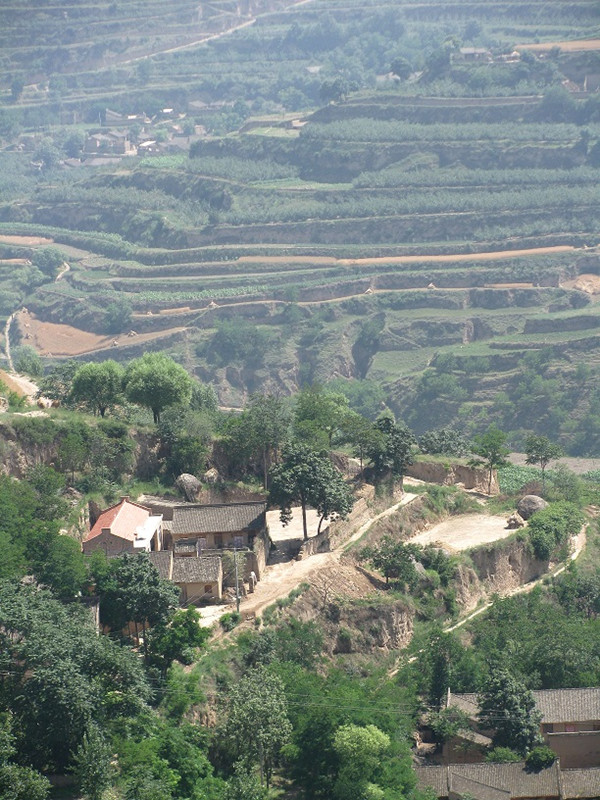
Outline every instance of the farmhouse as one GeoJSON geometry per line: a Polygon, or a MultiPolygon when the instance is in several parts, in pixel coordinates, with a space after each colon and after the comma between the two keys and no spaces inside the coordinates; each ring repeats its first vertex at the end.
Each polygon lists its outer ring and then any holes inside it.
{"type": "Polygon", "coordinates": [[[173,550],[154,552],[150,553],[150,559],[158,571],[161,578],[171,581],[181,589],[181,605],[197,604],[201,602],[213,601],[222,599],[223,571],[221,557],[200,557],[196,556],[187,558],[174,557],[173,550]]]}
{"type": "Polygon", "coordinates": [[[163,519],[161,514],[153,514],[149,508],[134,502],[130,501],[128,497],[122,497],[118,503],[103,511],[98,518],[83,542],[83,553],[88,554],[96,550],[102,550],[109,558],[124,553],[148,552],[162,549],[162,523],[163,519]]]}
{"type": "MultiPolygon", "coordinates": [[[[560,759],[562,767],[566,769],[600,766],[600,688],[571,688],[533,691],[536,707],[542,713],[541,731],[546,743],[560,759]]],[[[447,707],[457,707],[469,716],[472,730],[456,737],[444,745],[443,758],[445,763],[457,761],[470,763],[482,761],[491,742],[492,731],[480,730],[478,720],[479,707],[476,694],[453,694],[448,692],[447,707]]]]}

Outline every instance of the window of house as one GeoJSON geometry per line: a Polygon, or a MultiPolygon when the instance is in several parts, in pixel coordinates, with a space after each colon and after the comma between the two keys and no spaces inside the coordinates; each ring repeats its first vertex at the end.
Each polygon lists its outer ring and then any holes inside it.
{"type": "Polygon", "coordinates": [[[576,726],[573,724],[566,724],[565,727],[565,731],[568,732],[576,732],[576,726]]]}
{"type": "Polygon", "coordinates": [[[205,585],[204,589],[204,593],[207,594],[212,594],[212,585],[205,585]]]}

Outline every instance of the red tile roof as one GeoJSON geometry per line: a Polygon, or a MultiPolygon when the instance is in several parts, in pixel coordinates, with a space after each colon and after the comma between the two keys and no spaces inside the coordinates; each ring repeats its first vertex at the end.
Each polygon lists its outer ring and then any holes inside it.
{"type": "Polygon", "coordinates": [[[145,522],[151,514],[151,510],[126,498],[122,498],[118,503],[102,512],[84,541],[89,541],[99,535],[103,529],[109,529],[114,536],[130,541],[134,541],[137,528],[145,522]]]}

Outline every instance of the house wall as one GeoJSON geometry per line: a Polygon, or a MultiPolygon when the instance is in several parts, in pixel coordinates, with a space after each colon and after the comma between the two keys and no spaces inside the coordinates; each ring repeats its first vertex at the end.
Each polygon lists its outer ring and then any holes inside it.
{"type": "Polygon", "coordinates": [[[181,589],[181,601],[185,604],[189,603],[196,604],[202,602],[206,602],[212,599],[216,601],[222,599],[222,595],[220,582],[214,581],[211,582],[207,581],[199,583],[187,583],[183,584],[179,583],[175,584],[181,589]],[[204,592],[207,586],[211,587],[210,593],[204,592]]]}
{"type": "Polygon", "coordinates": [[[228,532],[220,532],[200,533],[196,531],[190,531],[183,534],[172,534],[172,541],[178,541],[182,539],[206,538],[206,549],[211,549],[232,548],[236,537],[242,540],[241,546],[248,547],[248,531],[228,532]]]}
{"type": "Polygon", "coordinates": [[[579,731],[572,733],[555,733],[547,734],[545,738],[549,746],[557,755],[560,759],[561,769],[594,767],[600,766],[600,731],[579,731]]]}
{"type": "Polygon", "coordinates": [[[259,581],[264,572],[268,559],[272,543],[269,533],[268,527],[254,536],[252,550],[250,556],[247,560],[247,565],[245,579],[248,580],[251,570],[253,570],[259,581]],[[249,570],[248,563],[254,564],[249,570]]]}
{"type": "Polygon", "coordinates": [[[83,551],[85,555],[98,550],[102,550],[109,557],[113,557],[125,553],[135,553],[133,542],[117,537],[110,533],[103,532],[89,541],[83,543],[83,551]]]}

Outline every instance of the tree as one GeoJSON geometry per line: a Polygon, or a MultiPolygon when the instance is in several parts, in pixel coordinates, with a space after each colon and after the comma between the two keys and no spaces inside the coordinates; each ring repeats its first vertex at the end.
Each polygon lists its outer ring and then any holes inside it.
{"type": "Polygon", "coordinates": [[[399,479],[402,488],[402,480],[408,466],[413,463],[412,448],[416,438],[406,426],[397,424],[391,417],[386,415],[379,418],[374,424],[374,431],[380,434],[372,439],[365,452],[373,466],[376,482],[379,483],[388,475],[393,485],[394,479],[399,479]]]}
{"type": "Polygon", "coordinates": [[[125,297],[118,297],[106,305],[104,321],[106,329],[109,333],[120,333],[126,330],[131,326],[132,308],[131,302],[125,297]]]}
{"type": "Polygon", "coordinates": [[[183,367],[179,365],[169,357],[161,353],[148,353],[131,362],[125,371],[124,382],[125,394],[130,401],[149,408],[152,412],[155,423],[159,424],[161,412],[169,406],[188,403],[191,399],[193,382],[183,367]]]}
{"type": "Polygon", "coordinates": [[[31,259],[33,265],[40,269],[43,273],[49,277],[54,278],[58,271],[65,261],[65,256],[58,248],[52,247],[45,247],[43,248],[34,250],[31,259]]]}
{"type": "Polygon", "coordinates": [[[232,685],[227,705],[227,719],[222,732],[222,736],[230,746],[236,761],[243,759],[250,764],[257,764],[259,768],[261,783],[269,787],[273,768],[281,749],[289,740],[292,728],[287,715],[287,706],[283,684],[280,679],[263,668],[251,669],[236,683],[232,685]]]}
{"type": "Polygon", "coordinates": [[[379,571],[385,576],[387,585],[391,577],[404,588],[407,584],[409,589],[414,587],[418,579],[418,574],[415,567],[415,561],[419,554],[421,548],[417,545],[407,544],[394,539],[391,535],[386,535],[377,546],[363,548],[361,554],[362,558],[367,560],[379,571]]]}
{"type": "Polygon", "coordinates": [[[105,790],[109,788],[111,781],[110,768],[111,750],[105,738],[96,725],[92,724],[84,735],[82,741],[75,754],[74,761],[74,771],[80,791],[87,800],[102,800],[105,790]]]}
{"type": "Polygon", "coordinates": [[[45,777],[31,768],[19,766],[11,761],[16,756],[15,739],[11,731],[11,715],[5,715],[0,722],[0,796],[5,800],[47,800],[50,788],[50,783],[45,777]]]}
{"type": "Polygon", "coordinates": [[[382,438],[381,432],[377,430],[369,420],[355,412],[349,411],[344,418],[341,427],[341,434],[344,440],[351,445],[354,456],[359,458],[360,464],[360,471],[363,472],[363,463],[367,452],[377,450],[382,438]]]}
{"type": "Polygon", "coordinates": [[[14,356],[14,361],[16,372],[24,373],[34,378],[42,377],[44,370],[42,360],[36,351],[31,346],[21,346],[16,349],[14,356]]]}
{"type": "Polygon", "coordinates": [[[238,761],[233,765],[234,774],[229,780],[226,795],[226,800],[266,800],[267,796],[267,791],[261,784],[259,779],[250,771],[246,767],[242,761],[238,761]]]}
{"type": "Polygon", "coordinates": [[[15,77],[11,83],[11,100],[15,103],[21,98],[25,84],[21,77],[15,77]]]}
{"type": "Polygon", "coordinates": [[[148,659],[150,632],[155,626],[161,631],[168,623],[179,599],[179,589],[169,582],[160,578],[158,572],[147,556],[143,554],[135,555],[125,554],[112,560],[107,565],[99,556],[93,565],[93,575],[96,581],[96,589],[100,599],[100,617],[102,622],[118,632],[129,622],[133,622],[136,629],[136,638],[139,638],[138,625],[142,628],[145,659],[148,659]]]}
{"type": "Polygon", "coordinates": [[[47,554],[35,573],[38,580],[51,588],[58,597],[66,599],[74,598],[82,589],[86,581],[87,573],[85,561],[78,542],[66,535],[59,535],[51,542],[47,554]]]}
{"type": "Polygon", "coordinates": [[[113,360],[110,359],[100,363],[89,362],[78,368],[74,375],[71,390],[71,398],[74,402],[83,404],[92,410],[94,415],[99,414],[103,419],[108,408],[117,404],[122,397],[122,385],[125,372],[122,366],[113,360]]]}
{"type": "Polygon", "coordinates": [[[298,437],[316,446],[325,445],[331,448],[334,435],[340,428],[348,411],[348,399],[344,394],[325,390],[319,385],[314,385],[303,389],[296,397],[295,416],[295,427],[298,437]]]}
{"type": "Polygon", "coordinates": [[[281,446],[288,436],[290,424],[290,412],[288,404],[281,398],[274,395],[257,393],[250,396],[248,406],[243,413],[232,417],[227,421],[225,443],[232,462],[246,465],[260,461],[264,489],[268,487],[268,476],[272,463],[277,460],[281,446]]]}
{"type": "Polygon", "coordinates": [[[62,404],[68,404],[69,401],[73,378],[80,366],[76,361],[72,360],[59,364],[52,368],[50,372],[38,381],[38,390],[36,397],[45,397],[51,400],[55,400],[62,404]]]}
{"type": "Polygon", "coordinates": [[[539,464],[542,474],[542,485],[545,489],[545,469],[550,462],[559,458],[563,455],[563,451],[560,446],[552,442],[545,436],[530,434],[526,439],[525,443],[526,461],[527,464],[539,464]]]}
{"type": "Polygon", "coordinates": [[[280,506],[280,517],[283,525],[288,524],[292,517],[292,503],[299,503],[302,509],[304,540],[308,538],[306,510],[309,505],[315,508],[321,515],[320,527],[322,521],[336,514],[344,517],[351,510],[352,502],[350,490],[346,486],[342,477],[328,459],[306,445],[299,442],[291,442],[285,447],[281,463],[275,466],[271,472],[270,504],[280,506]]]}
{"type": "Polygon", "coordinates": [[[505,466],[509,463],[507,459],[510,451],[505,445],[508,435],[500,430],[492,424],[485,433],[476,435],[471,446],[471,452],[476,456],[470,459],[469,465],[475,467],[484,466],[488,472],[488,494],[490,494],[494,470],[500,467],[505,466]]]}
{"type": "Polygon", "coordinates": [[[402,56],[398,56],[391,62],[390,69],[391,72],[402,80],[406,80],[411,74],[413,70],[412,66],[408,60],[402,56]]]}
{"type": "Polygon", "coordinates": [[[334,786],[334,797],[338,800],[352,800],[357,797],[364,797],[366,790],[370,786],[384,754],[390,747],[391,741],[389,736],[372,724],[361,726],[353,724],[340,726],[336,732],[334,738],[334,749],[338,757],[340,765],[336,782],[334,786]]]}
{"type": "Polygon", "coordinates": [[[49,592],[38,587],[5,582],[0,584],[0,665],[3,708],[10,712],[14,720],[13,729],[21,761],[43,771],[64,771],[72,764],[73,755],[93,721],[105,723],[118,715],[133,716],[143,709],[150,695],[139,657],[106,637],[97,635],[92,616],[84,606],[77,603],[63,604],[49,592]]]}
{"type": "Polygon", "coordinates": [[[517,681],[511,673],[500,667],[495,667],[491,672],[484,691],[478,696],[479,708],[479,722],[483,728],[493,730],[493,747],[509,747],[524,756],[534,747],[542,742],[539,728],[542,716],[536,709],[533,693],[517,681]]]}

